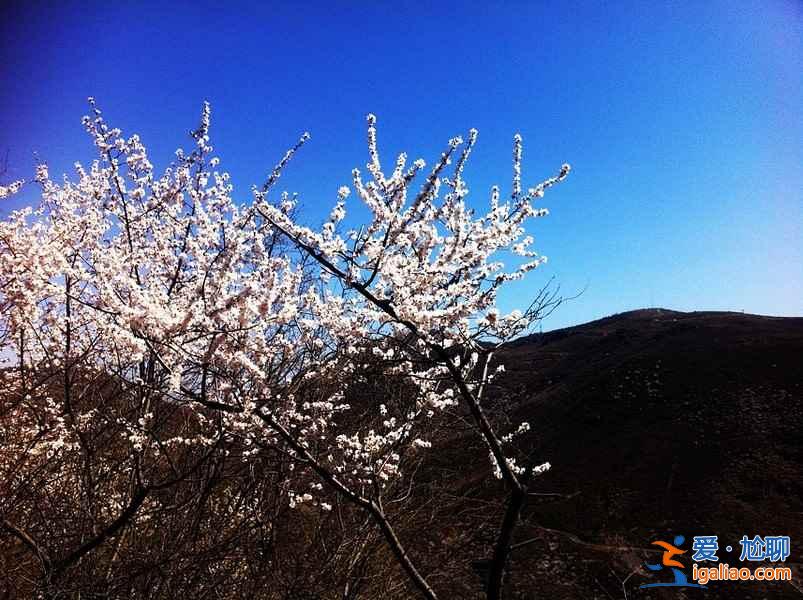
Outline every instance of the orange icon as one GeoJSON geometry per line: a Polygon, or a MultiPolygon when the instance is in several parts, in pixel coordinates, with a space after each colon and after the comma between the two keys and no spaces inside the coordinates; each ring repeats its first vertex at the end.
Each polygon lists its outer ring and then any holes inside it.
{"type": "Polygon", "coordinates": [[[656,545],[664,548],[665,552],[663,553],[662,564],[665,566],[673,566],[681,568],[684,568],[684,565],[678,561],[671,558],[674,556],[683,554],[687,551],[680,549],[673,545],[663,541],[652,542],[652,545],[656,545]]]}

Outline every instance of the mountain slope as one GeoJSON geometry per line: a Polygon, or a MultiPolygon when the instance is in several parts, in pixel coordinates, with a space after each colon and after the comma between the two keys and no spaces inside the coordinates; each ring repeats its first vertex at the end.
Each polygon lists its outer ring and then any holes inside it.
{"type": "MultiPolygon", "coordinates": [[[[800,563],[803,540],[803,407],[800,402],[803,389],[803,318],[777,318],[718,312],[686,313],[655,309],[624,313],[587,324],[520,340],[504,357],[507,370],[504,385],[519,418],[530,422],[534,430],[527,442],[536,455],[552,462],[553,469],[538,481],[538,492],[564,494],[542,504],[536,496],[519,539],[541,539],[521,548],[511,585],[520,597],[536,597],[526,590],[542,590],[542,597],[623,597],[622,581],[645,558],[656,559],[647,550],[652,541],[684,534],[688,550],[693,535],[719,535],[720,561],[739,566],[739,541],[743,535],[791,535],[793,552],[787,563],[800,563]]],[[[705,593],[709,597],[779,598],[800,596],[799,570],[793,584],[713,583],[705,593]]],[[[677,597],[701,590],[637,590],[639,584],[660,580],[660,576],[643,570],[631,577],[626,586],[628,597],[677,597]]]]}

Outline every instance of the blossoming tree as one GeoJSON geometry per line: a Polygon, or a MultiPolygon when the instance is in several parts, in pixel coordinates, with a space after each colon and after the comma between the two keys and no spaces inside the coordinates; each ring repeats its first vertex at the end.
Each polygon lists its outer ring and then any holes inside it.
{"type": "MultiPolygon", "coordinates": [[[[163,492],[195,475],[224,447],[246,465],[267,452],[278,452],[288,460],[281,482],[290,508],[307,505],[325,514],[336,500],[363,512],[375,525],[412,586],[422,596],[436,599],[436,593],[400,540],[384,502],[413,475],[405,471],[405,457],[427,452],[435,440],[437,416],[447,409],[463,411],[484,444],[507,504],[487,574],[487,598],[500,598],[509,550],[531,479],[550,466],[516,458],[507,444],[529,424],[500,425],[483,409],[490,382],[504,369],[495,359],[497,349],[529,327],[555,299],[541,294],[528,309],[501,315],[495,305],[498,291],[546,261],[534,252],[526,223],[548,213],[534,204],[570,171],[565,164],[556,176],[525,190],[521,180],[522,139],[514,137],[512,187],[507,197],[493,187],[488,208],[479,216],[466,204],[465,166],[477,139],[477,130],[451,140],[432,168],[400,154],[388,175],[380,164],[374,115],[368,115],[368,177],[354,169],[350,187],[341,187],[328,220],[318,229],[305,226],[297,215],[295,196],[273,192],[284,168],[310,136],[304,134],[245,203],[238,202],[209,142],[210,109],[205,105],[192,152],[177,151],[175,163],[158,176],[140,139],[108,126],[91,98],[92,114],[83,120],[100,156],[89,166],[76,165],[76,178],[56,184],[41,164],[36,173],[42,204],[13,213],[0,227],[0,340],[10,365],[3,373],[0,467],[5,483],[0,495],[3,528],[40,562],[44,590],[89,554],[114,543],[164,503],[163,492]],[[23,491],[32,487],[66,489],[79,505],[62,507],[94,514],[89,530],[56,552],[24,526],[35,512],[23,491]],[[370,210],[367,222],[346,228],[346,203],[352,194],[370,210]],[[399,392],[357,400],[359,385],[380,378],[399,392]],[[115,403],[92,401],[102,390],[115,389],[115,403]],[[502,256],[515,257],[514,266],[506,270],[502,256]]],[[[2,197],[16,193],[26,184],[17,181],[0,189],[2,197]]]]}

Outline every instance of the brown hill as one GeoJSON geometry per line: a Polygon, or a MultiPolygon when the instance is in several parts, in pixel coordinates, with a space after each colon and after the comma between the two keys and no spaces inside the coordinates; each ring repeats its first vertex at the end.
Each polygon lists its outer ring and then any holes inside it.
{"type": "Polygon", "coordinates": [[[519,417],[533,425],[528,447],[553,464],[552,470],[538,480],[538,493],[557,495],[534,496],[518,540],[526,543],[517,552],[510,581],[512,598],[675,598],[682,597],[773,598],[800,597],[802,587],[800,567],[803,545],[803,366],[803,318],[779,318],[721,312],[684,313],[661,309],[627,312],[579,326],[521,339],[504,356],[507,372],[504,384],[519,417]],[[708,590],[685,589],[639,590],[639,584],[672,579],[664,573],[650,573],[639,566],[645,558],[658,563],[660,556],[649,550],[652,540],[671,541],[676,534],[684,535],[686,573],[690,572],[691,538],[696,535],[718,535],[720,561],[738,566],[741,536],[791,535],[792,583],[711,583],[708,590]]]}

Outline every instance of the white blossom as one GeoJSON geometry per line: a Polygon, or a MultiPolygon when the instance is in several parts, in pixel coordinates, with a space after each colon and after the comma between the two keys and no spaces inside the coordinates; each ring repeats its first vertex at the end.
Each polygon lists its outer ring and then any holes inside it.
{"type": "MultiPolygon", "coordinates": [[[[141,138],[108,126],[93,99],[83,123],[99,155],[90,165],[75,164],[75,177],[58,184],[50,180],[46,165],[38,165],[35,180],[42,185],[40,206],[13,212],[0,226],[0,350],[12,351],[20,336],[29,340],[24,355],[31,364],[44,361],[60,369],[78,359],[113,374],[117,385],[170,408],[185,408],[193,430],[162,439],[153,422],[160,406],[115,416],[120,440],[143,460],[155,459],[160,451],[188,446],[211,447],[221,438],[237,440],[244,460],[254,460],[262,443],[292,440],[289,469],[294,489],[286,498],[292,508],[328,492],[321,481],[300,483],[309,474],[307,454],[322,448],[319,467],[339,476],[343,485],[356,490],[389,484],[405,475],[404,448],[431,449],[426,426],[442,412],[479,393],[486,343],[510,340],[527,327],[532,315],[518,311],[502,314],[496,303],[500,289],[544,263],[525,227],[547,210],[531,204],[570,172],[565,164],[559,174],[521,193],[521,135],[514,138],[512,191],[506,202],[494,187],[487,207],[468,204],[469,190],[462,177],[478,131],[453,137],[427,173],[425,162],[400,153],[389,176],[382,172],[374,114],[367,117],[368,176],[354,168],[349,186],[340,187],[328,219],[319,228],[306,225],[295,214],[298,196],[273,191],[284,169],[310,136],[306,132],[252,192],[251,203],[236,197],[229,176],[211,154],[211,108],[204,103],[191,151],[177,150],[174,165],[157,173],[141,138]],[[390,397],[363,408],[365,425],[355,429],[343,415],[353,410],[347,400],[359,376],[371,382],[391,377],[409,390],[409,404],[402,407],[390,397]],[[349,200],[361,203],[367,216],[361,226],[341,233],[349,200]],[[527,259],[506,268],[501,258],[510,254],[527,259]],[[71,349],[65,350],[68,323],[71,349]]],[[[39,399],[46,417],[37,422],[20,403],[15,424],[33,455],[78,452],[79,432],[100,417],[91,411],[74,420],[58,420],[63,411],[53,399],[39,399]]],[[[499,464],[492,454],[494,469],[523,472],[513,457],[499,464]]],[[[20,191],[22,180],[0,188],[0,199],[20,191]]],[[[529,430],[523,422],[504,442],[529,430]]],[[[25,453],[24,443],[9,453],[25,453]]]]}

